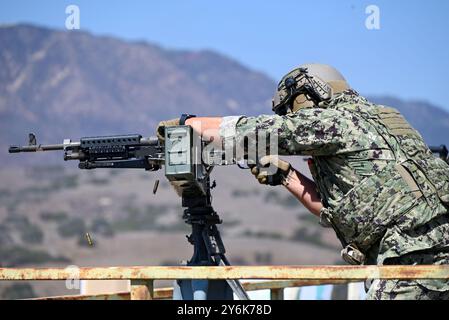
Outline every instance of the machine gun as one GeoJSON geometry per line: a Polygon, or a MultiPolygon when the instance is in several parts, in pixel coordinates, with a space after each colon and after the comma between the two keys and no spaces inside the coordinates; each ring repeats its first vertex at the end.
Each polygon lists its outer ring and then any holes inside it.
{"type": "MultiPolygon", "coordinates": [[[[191,226],[192,232],[187,238],[194,248],[194,254],[186,265],[193,266],[226,266],[230,264],[225,255],[225,248],[217,226],[223,222],[212,207],[211,199],[211,190],[215,185],[215,180],[211,186],[210,176],[213,166],[207,163],[215,163],[217,155],[208,152],[208,161],[203,161],[202,152],[207,143],[197,137],[190,126],[174,126],[165,128],[165,144],[161,144],[157,137],[145,138],[138,134],[90,137],[83,138],[75,142],[65,138],[62,144],[46,145],[38,144],[34,133],[29,133],[29,142],[27,146],[10,146],[9,153],[52,151],[60,150],[64,152],[64,160],[79,160],[79,169],[116,168],[137,168],[155,172],[165,166],[165,175],[182,199],[182,205],[185,209],[183,216],[184,221],[191,226]]],[[[178,299],[233,299],[233,293],[242,300],[247,300],[248,296],[238,280],[219,281],[193,280],[177,280],[175,284],[174,297],[178,299]]]]}
{"type": "Polygon", "coordinates": [[[60,150],[64,151],[64,160],[79,160],[79,168],[84,169],[107,168],[142,168],[146,170],[154,171],[160,169],[164,159],[164,149],[156,137],[145,138],[137,134],[91,137],[81,138],[79,142],[73,142],[69,139],[65,139],[62,144],[45,145],[37,144],[36,136],[31,132],[29,135],[29,144],[26,146],[9,146],[9,153],[52,151],[60,150]]]}

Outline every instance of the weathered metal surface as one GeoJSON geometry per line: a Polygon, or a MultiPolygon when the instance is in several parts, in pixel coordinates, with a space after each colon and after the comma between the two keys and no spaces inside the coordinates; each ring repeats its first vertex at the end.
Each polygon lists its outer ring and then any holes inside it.
{"type": "Polygon", "coordinates": [[[322,280],[273,280],[269,281],[247,282],[243,282],[242,285],[246,291],[250,291],[272,289],[308,286],[316,285],[337,284],[343,284],[351,282],[356,282],[360,280],[334,280],[324,279],[322,280]]]}
{"type": "Polygon", "coordinates": [[[172,299],[173,295],[173,288],[171,287],[169,288],[159,288],[154,290],[154,299],[172,299]]]}
{"type": "Polygon", "coordinates": [[[278,288],[276,289],[271,289],[270,292],[271,300],[284,300],[284,289],[282,288],[278,288]]]}
{"type": "Polygon", "coordinates": [[[131,284],[130,297],[131,300],[153,300],[154,298],[154,282],[151,280],[131,280],[131,284]]]}
{"type": "MultiPolygon", "coordinates": [[[[92,295],[69,295],[46,297],[41,297],[29,299],[26,300],[130,300],[131,293],[128,291],[126,292],[108,293],[92,295]]],[[[153,299],[157,300],[170,299],[173,297],[173,288],[159,288],[154,290],[154,295],[153,299]]]]}
{"type": "Polygon", "coordinates": [[[66,295],[62,296],[42,297],[27,299],[28,300],[130,300],[130,292],[120,292],[116,293],[109,293],[93,295],[66,295]]]}
{"type": "MultiPolygon", "coordinates": [[[[314,285],[333,284],[344,284],[352,281],[340,280],[271,280],[269,281],[243,282],[242,285],[246,291],[281,289],[292,287],[297,287],[314,285]]],[[[93,295],[73,295],[35,298],[31,300],[130,300],[130,292],[120,292],[118,293],[112,293],[93,295]]],[[[158,288],[154,289],[154,299],[171,299],[173,295],[173,288],[158,288]]]]}
{"type": "MultiPolygon", "coordinates": [[[[367,278],[392,279],[449,279],[449,265],[421,265],[417,266],[245,266],[213,267],[192,267],[182,266],[170,267],[160,266],[138,267],[111,267],[79,268],[79,279],[117,280],[126,279],[134,280],[153,279],[164,279],[168,280],[183,279],[271,279],[332,280],[363,280],[367,278]]],[[[60,268],[0,268],[0,280],[63,280],[73,277],[67,270],[60,268]]]]}

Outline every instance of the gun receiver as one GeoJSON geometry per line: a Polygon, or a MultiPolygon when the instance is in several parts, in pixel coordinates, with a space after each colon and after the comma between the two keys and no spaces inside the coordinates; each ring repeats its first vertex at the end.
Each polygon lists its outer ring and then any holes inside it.
{"type": "Polygon", "coordinates": [[[206,143],[199,139],[195,139],[191,126],[175,126],[166,128],[165,144],[161,144],[156,136],[145,138],[138,134],[89,137],[82,138],[78,141],[64,140],[62,144],[47,145],[37,144],[36,136],[32,133],[29,134],[29,144],[25,146],[9,146],[9,153],[55,151],[59,150],[64,151],[64,160],[78,160],[80,169],[114,168],[121,169],[129,168],[134,169],[142,168],[148,171],[160,170],[165,163],[165,175],[177,192],[181,196],[186,207],[194,203],[202,202],[204,206],[209,202],[206,196],[208,191],[208,177],[213,167],[204,163],[201,158],[201,152],[206,143]]]}

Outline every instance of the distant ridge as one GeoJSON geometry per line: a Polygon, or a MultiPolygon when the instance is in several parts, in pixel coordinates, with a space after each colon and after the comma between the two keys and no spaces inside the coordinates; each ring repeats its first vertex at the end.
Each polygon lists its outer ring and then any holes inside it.
{"type": "MultiPolygon", "coordinates": [[[[275,82],[264,74],[254,71],[227,57],[212,51],[168,50],[146,42],[127,42],[108,36],[95,36],[85,32],[58,31],[47,28],[28,25],[2,25],[0,31],[0,160],[9,161],[12,157],[5,157],[8,144],[23,143],[28,132],[35,132],[42,143],[60,142],[63,137],[77,138],[82,136],[130,132],[137,132],[147,135],[153,135],[154,127],[158,120],[177,117],[181,111],[200,115],[221,115],[242,114],[253,115],[271,112],[270,101],[275,88],[275,82]]],[[[429,144],[449,143],[449,113],[426,102],[406,102],[393,97],[371,97],[371,100],[398,108],[424,136],[429,144]]]]}

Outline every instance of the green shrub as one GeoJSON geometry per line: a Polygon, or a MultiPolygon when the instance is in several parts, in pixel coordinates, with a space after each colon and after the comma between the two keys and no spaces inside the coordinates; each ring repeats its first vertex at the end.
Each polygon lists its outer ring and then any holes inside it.
{"type": "Polygon", "coordinates": [[[7,224],[14,226],[16,228],[20,227],[20,226],[25,224],[29,224],[29,220],[27,216],[22,215],[18,214],[9,214],[6,218],[4,222],[7,224]]]}
{"type": "Polygon", "coordinates": [[[271,264],[273,259],[272,257],[272,253],[270,252],[257,252],[256,250],[254,257],[255,262],[258,264],[271,264]]]}
{"type": "Polygon", "coordinates": [[[190,231],[190,227],[180,218],[178,222],[172,223],[168,225],[154,225],[153,228],[154,229],[161,232],[178,232],[176,231],[184,232],[188,232],[190,231]]]}
{"type": "Polygon", "coordinates": [[[237,189],[236,189],[231,192],[231,194],[232,196],[237,198],[242,197],[248,197],[250,194],[251,193],[245,190],[237,189]]]}
{"type": "Polygon", "coordinates": [[[95,233],[103,236],[110,237],[114,235],[114,233],[113,226],[104,218],[100,217],[93,220],[91,224],[90,230],[95,233]]]}
{"type": "Polygon", "coordinates": [[[61,256],[55,257],[44,251],[40,250],[34,250],[19,246],[15,245],[13,246],[4,246],[0,247],[0,263],[2,267],[15,267],[27,264],[40,264],[50,262],[71,262],[68,258],[61,256]]]}
{"type": "Polygon", "coordinates": [[[32,286],[28,283],[15,283],[11,285],[2,290],[1,295],[1,299],[12,300],[19,299],[32,298],[36,296],[36,294],[34,291],[32,286]]]}
{"type": "Polygon", "coordinates": [[[32,224],[26,224],[28,225],[23,225],[20,229],[20,235],[23,242],[33,244],[38,244],[42,243],[44,237],[44,233],[42,231],[39,227],[39,226],[32,224]]]}
{"type": "Polygon", "coordinates": [[[96,185],[107,185],[109,183],[109,179],[105,178],[93,177],[89,180],[89,183],[96,185]]]}
{"type": "Polygon", "coordinates": [[[311,229],[303,226],[296,229],[290,239],[294,241],[307,242],[321,247],[325,247],[334,249],[334,247],[322,241],[321,234],[318,229],[311,231],[311,229]]]}
{"type": "Polygon", "coordinates": [[[62,237],[67,238],[80,235],[84,235],[86,232],[86,226],[84,221],[80,218],[74,217],[76,218],[71,218],[61,221],[58,226],[57,229],[58,234],[62,237]]]}
{"type": "Polygon", "coordinates": [[[59,222],[63,220],[67,219],[67,213],[63,211],[59,211],[53,212],[49,211],[45,211],[40,213],[40,218],[45,221],[49,221],[59,222]]]}
{"type": "Polygon", "coordinates": [[[5,225],[1,225],[0,223],[0,247],[12,244],[14,241],[10,233],[10,229],[5,225]]]}
{"type": "Polygon", "coordinates": [[[282,239],[283,237],[283,235],[277,232],[263,231],[259,231],[245,230],[243,233],[244,236],[249,237],[261,238],[274,239],[282,239]]]}
{"type": "Polygon", "coordinates": [[[22,241],[26,243],[37,244],[42,243],[44,236],[44,234],[38,225],[33,224],[29,221],[28,217],[22,215],[16,214],[11,214],[7,216],[5,222],[8,224],[13,226],[20,234],[22,241]]]}
{"type": "Polygon", "coordinates": [[[294,195],[288,194],[286,196],[282,198],[280,203],[282,206],[290,208],[300,207],[303,205],[299,202],[300,201],[293,196],[294,195]]]}
{"type": "Polygon", "coordinates": [[[49,191],[64,189],[70,189],[78,187],[78,183],[79,175],[75,174],[71,175],[64,175],[53,180],[52,182],[47,188],[48,192],[49,191]]]}
{"type": "Polygon", "coordinates": [[[256,188],[257,189],[234,189],[231,193],[232,196],[235,197],[248,197],[252,195],[256,195],[256,196],[260,194],[260,190],[256,188]]]}
{"type": "Polygon", "coordinates": [[[315,215],[310,213],[311,212],[306,212],[297,216],[298,220],[299,220],[302,222],[308,222],[313,224],[316,225],[319,223],[320,219],[320,218],[315,215]]]}
{"type": "Polygon", "coordinates": [[[179,260],[164,260],[158,264],[161,266],[179,266],[181,265],[181,261],[179,260]]]}
{"type": "Polygon", "coordinates": [[[115,222],[113,226],[115,230],[123,231],[138,230],[153,230],[155,227],[156,217],[150,214],[145,213],[138,211],[128,212],[128,216],[115,222]]]}
{"type": "Polygon", "coordinates": [[[269,190],[271,191],[267,191],[264,200],[269,203],[273,203],[283,207],[291,208],[300,207],[302,206],[298,200],[295,197],[290,194],[281,194],[275,191],[269,190]]]}
{"type": "Polygon", "coordinates": [[[241,224],[241,221],[239,220],[233,220],[227,219],[229,220],[224,220],[222,224],[222,229],[227,229],[237,226],[241,224]]]}
{"type": "Polygon", "coordinates": [[[125,207],[124,210],[126,213],[126,217],[116,220],[113,224],[113,229],[119,231],[129,231],[133,230],[137,231],[142,230],[157,230],[161,227],[157,225],[156,221],[159,216],[164,214],[170,209],[166,206],[158,206],[148,205],[144,210],[140,210],[134,207],[125,207]]]}
{"type": "Polygon", "coordinates": [[[113,169],[110,169],[109,172],[109,176],[113,177],[115,176],[117,176],[124,171],[121,170],[113,169]]]}

